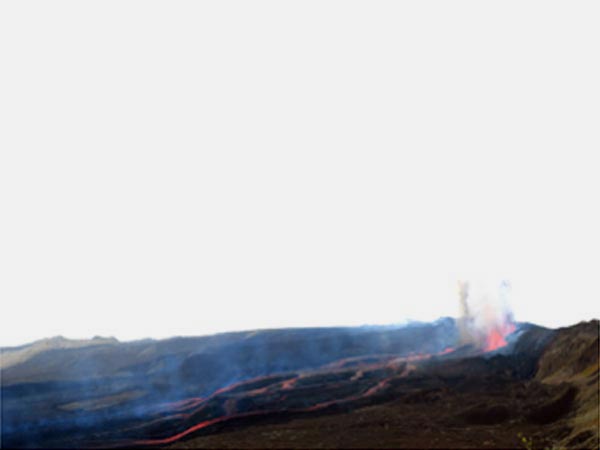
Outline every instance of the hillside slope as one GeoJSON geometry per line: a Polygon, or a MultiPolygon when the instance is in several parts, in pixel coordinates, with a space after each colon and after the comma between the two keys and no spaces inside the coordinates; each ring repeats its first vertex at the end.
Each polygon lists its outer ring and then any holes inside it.
{"type": "Polygon", "coordinates": [[[595,320],[572,327],[560,329],[556,334],[540,358],[536,379],[546,384],[555,385],[568,385],[574,388],[577,393],[573,403],[573,408],[566,421],[571,432],[558,441],[558,446],[563,447],[581,446],[585,448],[599,448],[599,412],[600,404],[599,363],[600,341],[598,332],[599,322],[595,320]]]}
{"type": "Polygon", "coordinates": [[[311,447],[448,448],[523,448],[522,434],[537,447],[587,448],[598,444],[598,320],[556,330],[520,323],[507,339],[508,344],[490,353],[471,345],[460,346],[454,320],[443,319],[433,323],[394,327],[267,330],[202,337],[123,343],[108,342],[27,353],[28,357],[2,370],[2,444],[11,447],[75,448],[100,447],[147,448],[304,448],[311,447]]]}
{"type": "Polygon", "coordinates": [[[216,430],[171,443],[171,448],[455,448],[527,448],[521,436],[530,441],[535,448],[599,448],[598,431],[599,423],[598,324],[597,320],[554,331],[528,326],[513,350],[513,358],[500,355],[489,358],[468,358],[432,363],[421,372],[399,383],[375,402],[353,409],[306,417],[294,417],[282,420],[272,419],[249,423],[233,423],[216,430]],[[513,372],[519,364],[523,369],[518,373],[513,372]]]}

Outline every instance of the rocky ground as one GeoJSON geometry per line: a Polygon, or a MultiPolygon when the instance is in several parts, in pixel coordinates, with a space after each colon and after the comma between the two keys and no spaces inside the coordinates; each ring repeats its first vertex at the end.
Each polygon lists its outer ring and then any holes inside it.
{"type": "Polygon", "coordinates": [[[536,346],[542,338],[533,329],[529,336],[524,336],[520,346],[512,356],[478,357],[435,359],[426,361],[408,376],[396,375],[386,388],[364,405],[327,413],[323,412],[307,417],[298,416],[289,418],[273,417],[247,423],[231,423],[204,435],[187,436],[171,444],[172,448],[564,448],[598,448],[599,410],[598,321],[593,321],[557,331],[543,347],[539,355],[536,346]]]}
{"type": "MultiPolygon", "coordinates": [[[[598,435],[599,424],[598,325],[595,321],[560,330],[552,338],[534,364],[533,373],[515,371],[515,361],[473,358],[465,360],[430,363],[421,373],[396,381],[377,403],[347,411],[281,420],[276,419],[250,424],[232,424],[216,433],[185,438],[172,444],[171,448],[599,448],[598,435]]],[[[535,346],[532,338],[531,343],[523,342],[522,347],[535,346]]]]}
{"type": "MultiPolygon", "coordinates": [[[[170,343],[168,349],[158,352],[156,343],[145,343],[134,350],[111,343],[53,353],[65,362],[87,360],[85,366],[110,359],[123,364],[114,374],[104,373],[94,386],[96,395],[81,395],[89,385],[77,385],[78,380],[63,381],[40,379],[25,384],[18,379],[40,377],[29,359],[7,371],[11,384],[2,388],[10,403],[2,408],[19,428],[10,429],[3,423],[3,445],[22,447],[227,448],[598,448],[599,325],[597,320],[558,330],[551,330],[527,324],[520,325],[505,348],[485,354],[473,346],[447,347],[445,342],[456,338],[447,321],[401,331],[376,329],[359,335],[335,332],[290,332],[260,336],[252,333],[225,337],[226,344],[212,342],[205,353],[183,351],[182,346],[170,343]],[[228,360],[257,375],[232,383],[219,382],[222,388],[211,388],[215,374],[232,374],[228,360]],[[261,351],[271,352],[261,365],[246,357],[252,339],[259,339],[261,351]],[[279,358],[272,352],[283,339],[280,355],[299,355],[284,367],[264,366],[279,358]],[[161,381],[171,386],[186,383],[186,388],[173,395],[149,389],[161,381]],[[216,363],[213,355],[227,353],[230,358],[216,363]],[[59,417],[61,422],[44,422],[48,417],[59,417]],[[141,383],[141,374],[152,383],[141,383]]],[[[47,352],[37,353],[35,358],[48,359],[47,352]]],[[[182,342],[198,350],[198,343],[182,342]]]]}

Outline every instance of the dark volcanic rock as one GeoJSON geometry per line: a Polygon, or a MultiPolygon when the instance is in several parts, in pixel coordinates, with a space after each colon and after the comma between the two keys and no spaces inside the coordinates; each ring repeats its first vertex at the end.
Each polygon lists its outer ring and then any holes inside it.
{"type": "Polygon", "coordinates": [[[474,347],[461,347],[452,352],[443,352],[458,336],[451,320],[399,328],[285,330],[229,334],[218,337],[176,339],[163,342],[99,345],[84,349],[72,348],[38,355],[5,371],[9,382],[3,385],[3,444],[8,446],[79,447],[131,446],[222,447],[453,447],[519,447],[518,433],[532,437],[537,446],[550,446],[560,442],[586,446],[598,436],[586,428],[594,419],[592,407],[599,402],[592,394],[598,379],[598,359],[592,351],[597,342],[593,326],[583,325],[555,331],[524,323],[509,340],[509,345],[490,354],[480,354],[474,347]],[[36,364],[54,361],[45,375],[35,374],[36,364]],[[100,363],[103,367],[97,372],[88,372],[100,363]]]}

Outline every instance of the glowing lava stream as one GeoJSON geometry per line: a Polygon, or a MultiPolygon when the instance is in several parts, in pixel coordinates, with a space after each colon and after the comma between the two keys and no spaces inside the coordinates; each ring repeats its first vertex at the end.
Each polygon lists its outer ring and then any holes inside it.
{"type": "MultiPolygon", "coordinates": [[[[196,431],[221,423],[233,420],[264,415],[288,413],[300,413],[321,410],[334,405],[340,405],[366,398],[374,395],[387,388],[391,380],[397,377],[407,376],[415,368],[409,365],[402,372],[379,381],[362,393],[344,398],[317,403],[308,407],[300,408],[269,409],[227,414],[200,422],[181,432],[169,437],[134,441],[132,445],[162,445],[172,443],[196,431]]],[[[245,384],[263,380],[265,377],[258,377],[253,379],[235,383],[219,389],[203,401],[198,398],[171,403],[182,409],[197,407],[196,411],[177,414],[178,417],[184,416],[188,418],[206,406],[206,402],[220,394],[225,393],[245,384]]],[[[435,356],[451,353],[454,349],[449,347],[435,354],[424,354],[401,357],[383,364],[384,366],[400,361],[409,362],[428,359],[435,356]]],[[[291,390],[302,375],[297,375],[291,378],[274,383],[279,384],[281,390],[291,390]]],[[[248,390],[248,394],[260,394],[267,391],[267,387],[248,390]]],[[[233,410],[228,400],[225,401],[226,410],[233,410]]],[[[367,364],[364,368],[368,366],[381,366],[382,364],[367,364]]],[[[166,417],[158,420],[170,420],[166,417]]],[[[357,369],[359,373],[362,369],[357,369]]]]}
{"type": "MultiPolygon", "coordinates": [[[[233,420],[265,415],[289,413],[300,413],[321,410],[334,405],[340,405],[366,398],[378,393],[385,389],[393,378],[406,376],[416,369],[414,365],[408,364],[402,372],[377,382],[362,393],[343,398],[317,403],[308,407],[296,408],[268,409],[235,413],[235,404],[232,398],[225,400],[225,409],[228,413],[218,417],[202,421],[179,433],[169,437],[134,441],[128,445],[162,445],[172,443],[190,434],[213,425],[233,420]]],[[[168,416],[151,422],[171,420],[176,417],[188,419],[206,407],[209,400],[247,384],[262,381],[270,377],[258,377],[251,379],[234,383],[219,389],[209,396],[205,398],[198,397],[165,404],[162,408],[171,405],[179,413],[172,416],[168,416]],[[186,409],[188,413],[183,413],[186,409]]],[[[358,368],[354,379],[362,378],[362,371],[385,366],[390,367],[403,362],[407,363],[429,359],[434,356],[439,356],[451,353],[456,349],[447,346],[443,351],[433,354],[419,354],[400,357],[383,362],[365,363],[358,368]]],[[[507,323],[490,331],[486,337],[483,352],[493,351],[506,345],[505,337],[516,329],[514,323],[507,323]]],[[[300,374],[287,379],[274,381],[272,385],[278,385],[281,391],[293,390],[297,382],[304,375],[300,374]]],[[[259,395],[267,392],[270,386],[264,386],[244,391],[248,395],[259,395]]],[[[339,360],[335,364],[343,363],[347,360],[339,360]]]]}
{"type": "MultiPolygon", "coordinates": [[[[172,411],[177,413],[154,420],[137,428],[143,428],[147,425],[177,419],[189,420],[195,415],[211,405],[208,401],[215,400],[220,403],[223,412],[220,416],[204,420],[174,435],[168,437],[130,441],[127,445],[162,445],[172,443],[190,434],[214,425],[238,419],[277,414],[301,413],[321,410],[334,405],[342,405],[372,396],[387,388],[393,379],[407,376],[416,369],[416,365],[410,363],[452,353],[455,349],[448,347],[436,354],[412,354],[401,357],[390,355],[381,355],[370,358],[354,357],[338,360],[318,370],[297,374],[287,378],[283,375],[262,376],[230,384],[215,391],[206,398],[198,397],[163,404],[159,406],[159,411],[172,411]],[[298,381],[312,373],[326,372],[327,368],[343,370],[347,364],[359,364],[354,368],[355,372],[350,381],[361,380],[367,371],[385,368],[396,371],[393,376],[378,380],[373,380],[373,384],[358,394],[331,400],[318,402],[310,406],[266,409],[242,412],[236,412],[236,398],[215,399],[222,394],[226,394],[240,387],[245,388],[241,392],[247,397],[279,392],[278,401],[282,401],[288,396],[281,393],[293,391],[297,386],[298,381]],[[256,387],[251,385],[257,383],[256,387]]],[[[472,355],[494,351],[507,345],[506,336],[515,331],[516,326],[509,317],[505,316],[501,322],[486,326],[487,330],[472,327],[473,319],[467,311],[460,326],[470,342],[474,346],[472,355]]],[[[341,383],[328,384],[327,388],[337,387],[341,383]]]]}
{"type": "Polygon", "coordinates": [[[279,410],[272,409],[268,410],[253,411],[223,416],[201,422],[191,427],[176,435],[165,438],[159,439],[139,440],[134,442],[135,445],[160,445],[172,443],[194,432],[216,424],[236,419],[244,418],[262,415],[289,413],[297,413],[314,411],[323,409],[329,406],[343,404],[373,395],[387,387],[391,378],[388,378],[381,381],[369,389],[364,393],[338,400],[334,400],[318,403],[309,407],[303,408],[294,408],[279,410]]]}

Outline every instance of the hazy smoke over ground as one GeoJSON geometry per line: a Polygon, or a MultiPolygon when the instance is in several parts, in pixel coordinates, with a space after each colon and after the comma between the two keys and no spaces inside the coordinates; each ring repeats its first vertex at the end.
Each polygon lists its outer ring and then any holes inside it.
{"type": "Polygon", "coordinates": [[[491,351],[506,345],[505,337],[515,330],[512,313],[508,304],[507,297],[510,290],[510,284],[506,281],[502,281],[494,290],[483,284],[474,284],[467,281],[459,281],[458,285],[459,291],[459,301],[460,315],[458,323],[461,344],[475,345],[485,351],[491,351]]]}

